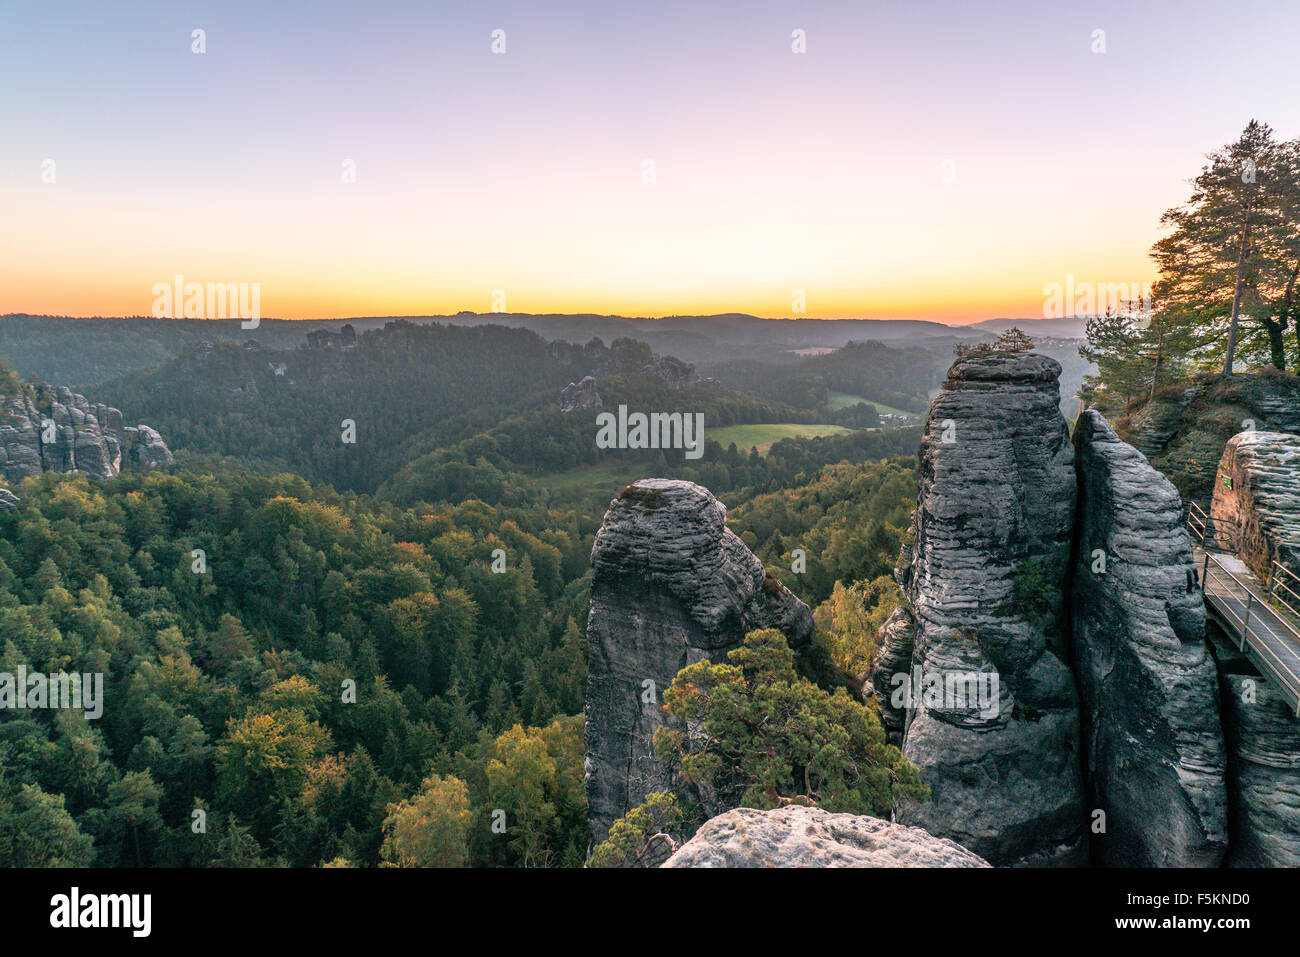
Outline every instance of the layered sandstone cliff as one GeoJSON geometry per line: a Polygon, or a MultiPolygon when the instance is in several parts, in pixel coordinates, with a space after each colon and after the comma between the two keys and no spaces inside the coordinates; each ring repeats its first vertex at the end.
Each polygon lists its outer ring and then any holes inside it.
{"type": "MultiPolygon", "coordinates": [[[[716,817],[673,858],[677,866],[887,866],[892,850],[863,850],[865,844],[910,833],[889,828],[915,824],[928,839],[947,839],[995,866],[1295,866],[1300,864],[1300,720],[1243,656],[1221,641],[1210,655],[1205,608],[1178,491],[1094,411],[1081,414],[1072,442],[1058,410],[1057,363],[1033,353],[993,353],[960,358],[933,404],[922,441],[917,508],[897,573],[907,601],[884,622],[863,685],[880,706],[882,725],[931,788],[927,801],[899,800],[894,824],[788,808],[775,812],[738,810],[716,817]],[[983,700],[949,693],[974,686],[988,678],[983,700]],[[937,677],[937,695],[918,689],[937,677]]],[[[594,839],[647,792],[666,786],[650,755],[650,737],[663,719],[660,698],[646,698],[646,684],[661,691],[681,667],[706,656],[720,658],[755,627],[780,627],[797,647],[808,648],[809,611],[764,574],[758,561],[723,527],[724,509],[706,490],[687,483],[652,480],[633,484],[612,504],[593,551],[587,782],[594,839]]],[[[1300,464],[1280,437],[1255,435],[1235,441],[1225,467],[1240,495],[1222,521],[1280,542],[1300,508],[1292,496],[1300,464]]]]}
{"type": "Polygon", "coordinates": [[[1246,431],[1233,436],[1227,443],[1218,467],[1210,514],[1218,546],[1236,554],[1263,580],[1271,578],[1273,561],[1278,561],[1300,576],[1300,435],[1269,431],[1246,431]]]}
{"type": "Polygon", "coordinates": [[[896,819],[953,840],[996,865],[1076,865],[1086,861],[1077,694],[1066,647],[1065,580],[1069,564],[1076,486],[1073,450],[1059,407],[1059,364],[1044,355],[994,353],[958,359],[930,410],[920,450],[920,487],[912,527],[913,540],[900,575],[916,623],[910,669],[925,681],[977,674],[995,674],[999,695],[991,707],[973,707],[969,701],[914,699],[907,715],[902,749],[932,791],[928,801],[900,801],[896,819]]]}
{"type": "Polygon", "coordinates": [[[725,525],[725,507],[704,488],[685,481],[647,479],[631,484],[611,502],[594,544],[588,636],[589,662],[586,716],[586,790],[593,843],[603,841],[610,824],[642,801],[647,793],[671,786],[652,754],[653,733],[664,722],[662,695],[680,669],[703,659],[722,660],[752,629],[781,629],[795,650],[808,646],[814,629],[810,610],[774,578],[767,576],[761,563],[725,525]]]}
{"type": "Polygon", "coordinates": [[[1227,847],[1225,752],[1218,705],[1217,675],[1205,641],[1205,607],[1196,583],[1191,542],[1182,522],[1182,502],[1175,488],[1134,448],[1120,441],[1099,412],[1083,411],[1074,429],[1079,479],[1078,534],[1071,595],[1074,665],[1080,688],[1093,863],[1110,866],[1218,866],[1227,847]]]}
{"type": "Polygon", "coordinates": [[[1221,701],[1229,763],[1229,846],[1225,864],[1231,867],[1300,867],[1300,724],[1288,702],[1240,651],[1230,645],[1216,627],[1211,628],[1219,669],[1221,701]]]}

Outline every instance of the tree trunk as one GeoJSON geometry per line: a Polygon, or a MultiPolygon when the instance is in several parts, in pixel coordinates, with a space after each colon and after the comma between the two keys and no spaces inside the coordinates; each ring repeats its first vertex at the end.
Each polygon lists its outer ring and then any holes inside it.
{"type": "Polygon", "coordinates": [[[1158,333],[1150,396],[1150,400],[1154,399],[1157,389],[1158,375],[1162,350],[1163,338],[1163,322],[1161,322],[1158,329],[1158,333]]]}
{"type": "Polygon", "coordinates": [[[1243,232],[1239,253],[1236,275],[1228,341],[1223,372],[1224,375],[1232,375],[1234,363],[1240,305],[1242,293],[1246,257],[1250,232],[1249,217],[1243,232]]]}
{"type": "Polygon", "coordinates": [[[1282,332],[1285,326],[1265,316],[1262,321],[1268,335],[1269,340],[1271,361],[1275,368],[1285,371],[1286,366],[1285,361],[1284,343],[1282,332]]]}
{"type": "MultiPolygon", "coordinates": [[[[1300,258],[1295,265],[1289,278],[1278,319],[1280,333],[1285,331],[1290,317],[1297,278],[1300,274],[1300,258]]],[[[1300,372],[1300,316],[1294,321],[1295,333],[1297,344],[1297,372],[1300,372]]]]}

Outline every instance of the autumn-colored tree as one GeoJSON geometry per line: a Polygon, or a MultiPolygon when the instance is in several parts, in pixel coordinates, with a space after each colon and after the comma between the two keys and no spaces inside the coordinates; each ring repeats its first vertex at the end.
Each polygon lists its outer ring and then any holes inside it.
{"type": "Polygon", "coordinates": [[[389,806],[383,825],[384,841],[381,850],[381,859],[393,867],[464,867],[468,861],[469,848],[468,839],[474,816],[465,782],[453,776],[444,777],[434,774],[425,779],[418,792],[409,799],[389,806]]]}

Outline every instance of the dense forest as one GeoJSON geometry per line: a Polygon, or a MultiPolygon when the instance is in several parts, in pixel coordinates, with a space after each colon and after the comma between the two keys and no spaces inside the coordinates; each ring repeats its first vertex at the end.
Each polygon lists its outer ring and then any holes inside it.
{"type": "Polygon", "coordinates": [[[922,413],[928,408],[931,392],[938,388],[951,361],[951,349],[947,343],[941,348],[906,348],[890,347],[878,341],[851,342],[833,351],[808,357],[796,363],[784,364],[747,360],[710,365],[707,371],[725,384],[739,388],[748,388],[765,397],[777,398],[799,408],[820,408],[826,405],[832,392],[857,396],[913,413],[922,413]]]}
{"type": "MultiPolygon", "coordinates": [[[[579,479],[563,494],[550,477],[614,465],[634,477],[657,474],[699,481],[732,505],[729,522],[770,568],[815,609],[820,642],[845,674],[861,670],[876,625],[898,600],[888,575],[913,500],[919,427],[882,429],[868,406],[852,409],[870,426],[836,435],[783,439],[762,454],[708,441],[699,460],[677,451],[596,450],[594,408],[560,411],[560,388],[595,373],[604,405],[703,412],[710,425],[823,421],[826,412],[697,379],[686,366],[631,339],[550,344],[527,330],[395,323],[352,337],[338,333],[279,351],[250,343],[200,341],[158,366],[107,383],[93,394],[157,425],[176,449],[179,464],[170,473],[129,471],[102,483],[50,471],[15,488],[19,504],[0,515],[0,672],[103,674],[103,717],[52,709],[6,711],[0,725],[0,864],[121,866],[579,866],[590,853],[582,785],[587,601],[591,544],[609,499],[579,479]],[[338,438],[343,417],[358,424],[355,446],[338,438]]],[[[807,687],[819,707],[841,707],[829,692],[807,687]]],[[[864,747],[878,739],[878,726],[863,712],[864,747]]]]}
{"type": "MultiPolygon", "coordinates": [[[[287,476],[127,474],[101,484],[50,473],[23,483],[23,508],[0,515],[0,670],[104,672],[107,706],[98,722],[74,712],[26,711],[0,721],[0,860],[9,864],[94,863],[100,865],[367,865],[457,861],[479,865],[578,865],[586,853],[581,741],[588,553],[599,517],[539,508],[497,508],[478,501],[405,509],[287,476]],[[459,842],[449,858],[426,829],[409,826],[431,813],[445,815],[459,842]],[[195,810],[204,811],[208,841],[194,836],[195,810]],[[503,812],[504,831],[493,829],[494,812],[503,812]]],[[[825,594],[824,639],[850,660],[872,607],[889,597],[866,589],[848,599],[826,583],[878,573],[911,496],[907,465],[874,464],[830,467],[807,484],[760,497],[736,514],[736,529],[772,556],[796,539],[818,554],[802,592],[812,601],[825,594]],[[866,552],[847,542],[858,522],[866,552]],[[853,505],[833,501],[852,490],[853,505]]]]}

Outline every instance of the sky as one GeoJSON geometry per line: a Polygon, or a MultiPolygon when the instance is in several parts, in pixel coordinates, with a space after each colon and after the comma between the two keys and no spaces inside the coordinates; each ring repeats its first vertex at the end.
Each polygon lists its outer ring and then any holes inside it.
{"type": "Polygon", "coordinates": [[[768,317],[928,318],[946,322],[1043,315],[1047,284],[1148,284],[1161,211],[1185,200],[1205,153],[1233,139],[1253,116],[1288,138],[1300,136],[1294,50],[1300,19],[1297,0],[1214,2],[838,2],[546,0],[519,2],[86,2],[0,0],[0,314],[139,315],[152,312],[159,282],[257,283],[262,316],[294,318],[489,312],[588,312],[647,316],[743,312],[768,317]]]}

